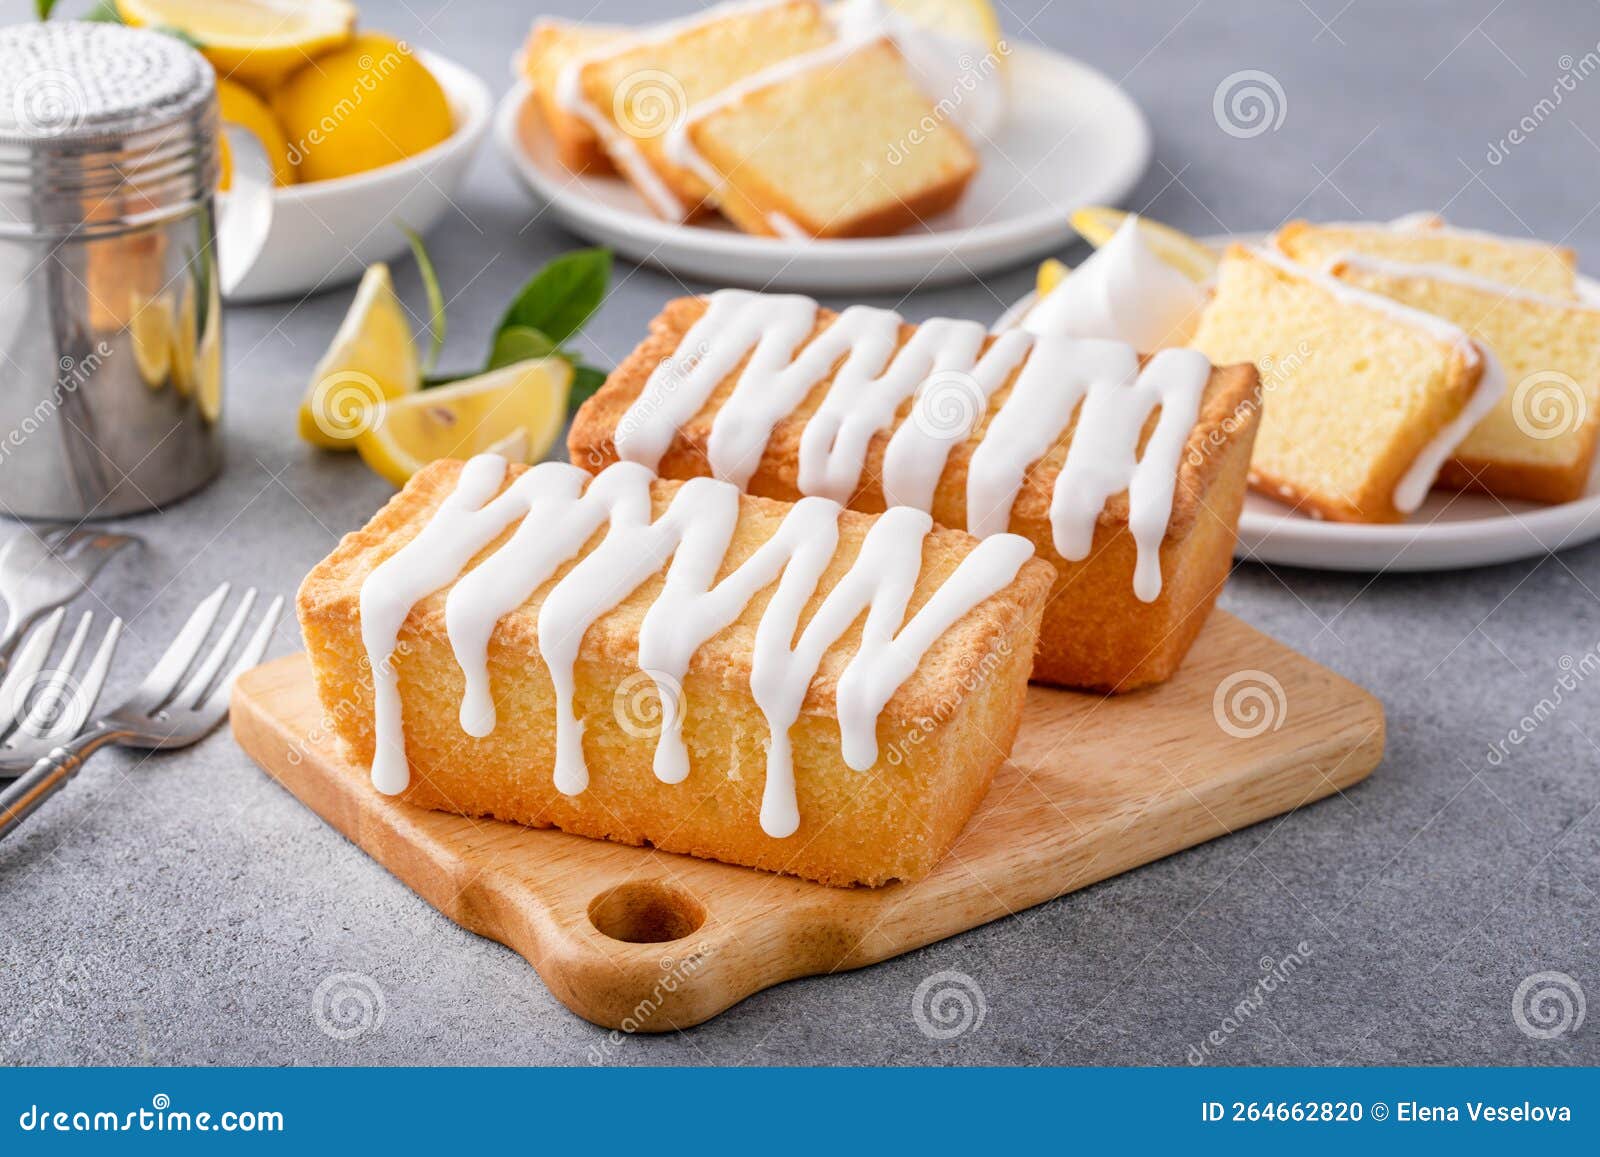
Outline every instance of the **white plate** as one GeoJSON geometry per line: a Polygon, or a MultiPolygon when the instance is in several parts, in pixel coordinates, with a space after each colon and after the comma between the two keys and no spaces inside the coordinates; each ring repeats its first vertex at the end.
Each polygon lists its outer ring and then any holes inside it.
{"type": "MultiPolygon", "coordinates": [[[[272,213],[265,246],[228,300],[242,302],[268,300],[316,292],[358,277],[371,262],[396,259],[409,248],[398,222],[425,233],[446,211],[488,126],[493,97],[484,82],[462,66],[431,53],[417,53],[444,90],[457,127],[447,140],[402,161],[351,176],[276,189],[272,192],[272,213]]],[[[226,212],[226,194],[218,198],[226,212]]]]}
{"type": "Polygon", "coordinates": [[[1107,77],[1083,63],[1036,45],[1018,44],[1011,53],[1011,113],[1000,132],[981,148],[982,169],[958,205],[918,232],[885,238],[797,242],[742,234],[725,225],[669,224],[652,215],[641,197],[621,178],[576,176],[558,161],[525,85],[517,86],[501,101],[494,136],[515,171],[553,218],[568,228],[627,257],[707,282],[817,291],[897,291],[969,279],[1017,264],[1063,245],[1075,236],[1067,217],[1082,204],[1114,204],[1127,194],[1147,167],[1151,150],[1150,128],[1136,103],[1107,77]],[[527,144],[518,133],[526,103],[527,144]]]}
{"type": "MultiPolygon", "coordinates": [[[[1598,461],[1583,497],[1565,504],[1551,505],[1501,500],[1488,495],[1435,491],[1405,523],[1377,525],[1338,523],[1314,519],[1258,493],[1247,493],[1240,521],[1236,558],[1276,564],[1355,572],[1445,570],[1501,563],[1550,553],[1600,538],[1600,465],[1598,461]]],[[[1018,324],[1037,297],[1032,292],[1009,307],[992,328],[997,333],[1018,324]]],[[[1578,294],[1585,302],[1600,303],[1600,281],[1579,275],[1578,294]]],[[[1203,237],[1204,242],[1220,249],[1231,241],[1258,244],[1265,234],[1203,237]]]]}

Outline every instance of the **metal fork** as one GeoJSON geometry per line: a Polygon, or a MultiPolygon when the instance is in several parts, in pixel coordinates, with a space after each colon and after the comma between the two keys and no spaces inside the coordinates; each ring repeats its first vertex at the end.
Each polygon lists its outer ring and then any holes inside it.
{"type": "Polygon", "coordinates": [[[114,619],[84,671],[78,672],[79,661],[94,617],[92,612],[83,614],[62,656],[52,668],[46,664],[67,611],[60,607],[39,626],[22,646],[0,686],[0,760],[18,770],[8,772],[0,766],[0,779],[14,776],[55,747],[76,735],[83,727],[103,685],[121,632],[122,620],[114,619]]]}
{"type": "Polygon", "coordinates": [[[108,560],[125,546],[142,543],[137,537],[81,527],[55,525],[21,530],[0,551],[0,598],[6,605],[6,622],[0,630],[0,671],[4,670],[9,657],[26,631],[43,616],[66,603],[86,588],[108,560]]]}
{"type": "MultiPolygon", "coordinates": [[[[77,737],[57,747],[29,767],[0,795],[0,839],[9,834],[76,775],[88,758],[108,744],[147,749],[175,749],[193,744],[216,728],[227,716],[232,683],[239,674],[255,666],[264,654],[283,608],[283,598],[274,598],[231,669],[219,679],[219,674],[242,634],[257,596],[254,588],[248,590],[213,646],[202,656],[202,651],[231,588],[225,582],[202,602],[127,701],[97,719],[77,737]]],[[[8,759],[0,751],[0,770],[8,766],[8,759]]],[[[21,770],[23,760],[9,766],[21,770]]]]}

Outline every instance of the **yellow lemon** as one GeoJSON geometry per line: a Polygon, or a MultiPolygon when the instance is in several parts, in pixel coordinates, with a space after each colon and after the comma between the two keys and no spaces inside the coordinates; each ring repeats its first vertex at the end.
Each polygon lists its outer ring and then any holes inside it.
{"type": "Polygon", "coordinates": [[[180,395],[187,397],[193,394],[197,378],[197,349],[199,342],[198,314],[193,281],[186,277],[180,295],[176,318],[171,330],[172,341],[170,362],[172,383],[180,395]]]}
{"type": "MultiPolygon", "coordinates": [[[[1215,251],[1197,239],[1171,227],[1141,216],[1139,225],[1142,236],[1159,258],[1197,282],[1205,282],[1215,274],[1219,259],[1215,251]]],[[[1075,211],[1070,218],[1071,224],[1088,242],[1098,248],[1109,240],[1129,215],[1123,211],[1103,206],[1090,206],[1075,211]]]]}
{"type": "Polygon", "coordinates": [[[136,289],[131,294],[132,313],[128,326],[136,366],[142,381],[153,391],[165,386],[171,372],[176,321],[172,301],[166,293],[148,299],[136,289]]]}
{"type": "Polygon", "coordinates": [[[1048,258],[1039,266],[1036,279],[1036,289],[1038,296],[1042,298],[1058,286],[1070,272],[1070,267],[1056,258],[1048,258]]]}
{"type": "Polygon", "coordinates": [[[119,16],[130,25],[177,29],[196,42],[221,76],[268,91],[311,58],[347,42],[355,27],[356,9],[344,0],[115,0],[119,16]]]}
{"type": "Polygon", "coordinates": [[[365,33],[292,74],[274,94],[272,106],[291,144],[291,155],[302,181],[309,182],[341,177],[397,162],[446,140],[453,130],[452,114],[441,86],[406,44],[378,34],[365,33]]]}
{"type": "Polygon", "coordinates": [[[381,404],[369,429],[356,442],[364,463],[398,488],[427,463],[444,458],[464,458],[486,450],[509,451],[529,462],[547,455],[563,428],[573,372],[566,360],[552,357],[522,361],[448,386],[412,393],[381,404]]]}
{"type": "MultiPolygon", "coordinates": [[[[282,130],[267,104],[246,87],[220,77],[216,80],[220,117],[225,124],[239,126],[254,135],[260,143],[271,166],[274,184],[281,187],[293,184],[296,178],[295,169],[289,158],[289,146],[282,130]]],[[[218,137],[221,174],[219,188],[225,192],[231,188],[233,167],[231,147],[226,134],[218,137]]]]}
{"type": "Polygon", "coordinates": [[[196,352],[194,372],[196,401],[201,414],[208,423],[216,423],[221,416],[222,399],[221,305],[219,279],[214,267],[210,270],[207,314],[196,352]]]}
{"type": "Polygon", "coordinates": [[[388,265],[377,263],[367,268],[354,300],[327,352],[315,367],[299,413],[299,435],[311,444],[330,449],[350,449],[371,418],[369,410],[385,400],[408,394],[421,388],[421,370],[408,317],[394,290],[388,265]]]}

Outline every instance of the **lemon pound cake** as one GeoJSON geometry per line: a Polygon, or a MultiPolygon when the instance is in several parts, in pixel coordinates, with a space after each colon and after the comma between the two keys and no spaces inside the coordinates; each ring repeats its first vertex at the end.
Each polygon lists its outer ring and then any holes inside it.
{"type": "Polygon", "coordinates": [[[1441,486],[1481,489],[1500,497],[1555,503],[1573,500],[1585,493],[1600,435],[1600,311],[1571,301],[1520,291],[1461,271],[1455,266],[1413,265],[1353,254],[1335,262],[1332,272],[1343,281],[1382,294],[1460,325],[1496,356],[1509,385],[1492,408],[1471,429],[1439,473],[1441,486]]]}
{"type": "Polygon", "coordinates": [[[977,322],[938,318],[913,327],[892,311],[859,306],[835,314],[806,297],[725,290],[669,303],[646,338],[577,414],[568,438],[571,461],[599,468],[621,459],[679,479],[711,475],[768,498],[823,496],[869,513],[903,505],[930,512],[938,523],[982,536],[1012,532],[1026,537],[1058,572],[1041,628],[1034,678],[1077,688],[1122,691],[1161,681],[1177,669],[1228,574],[1257,417],[1255,372],[1248,364],[1217,370],[1192,349],[1165,350],[1145,360],[1127,343],[1013,331],[991,337],[977,322]]]}
{"type": "Polygon", "coordinates": [[[951,121],[938,117],[891,39],[844,39],[754,74],[689,111],[665,136],[665,153],[674,164],[699,176],[722,214],[745,232],[794,238],[871,236],[897,232],[956,203],[978,169],[977,154],[951,121]]]}
{"type": "Polygon", "coordinates": [[[540,118],[554,145],[559,159],[570,171],[600,175],[615,171],[592,125],[567,111],[558,98],[557,86],[560,75],[568,65],[608,44],[617,43],[622,32],[614,27],[582,25],[558,19],[542,18],[535,22],[518,61],[518,71],[527,83],[540,118]]]}
{"type": "Polygon", "coordinates": [[[925,877],[954,842],[1012,746],[1024,700],[1029,665],[1051,572],[1023,538],[933,530],[927,514],[906,508],[871,518],[819,498],[792,505],[751,498],[718,481],[663,482],[631,462],[592,476],[563,462],[525,468],[485,455],[427,466],[363,529],[347,536],[302,584],[298,608],[322,704],[353,760],[369,766],[377,790],[435,810],[490,817],[779,871],[842,886],[925,877]]]}
{"type": "Polygon", "coordinates": [[[710,7],[694,15],[624,35],[568,60],[557,74],[555,96],[562,115],[587,125],[616,166],[638,190],[656,214],[672,222],[686,220],[702,209],[710,187],[691,170],[668,159],[663,148],[667,133],[691,108],[775,63],[823,47],[836,37],[817,0],[743,0],[710,7]]]}
{"type": "Polygon", "coordinates": [[[1261,371],[1264,412],[1250,467],[1251,483],[1265,493],[1331,520],[1392,523],[1420,504],[1449,454],[1494,401],[1504,379],[1484,374],[1485,358],[1465,332],[1445,321],[1296,264],[1274,252],[1232,246],[1220,264],[1215,294],[1202,314],[1192,345],[1216,362],[1252,359],[1261,371]]]}
{"type": "Polygon", "coordinates": [[[1424,217],[1389,223],[1312,224],[1300,219],[1284,225],[1274,237],[1275,245],[1294,261],[1317,268],[1346,253],[1358,253],[1398,261],[1452,266],[1468,274],[1524,290],[1567,299],[1575,298],[1576,260],[1573,250],[1536,241],[1507,238],[1482,232],[1448,227],[1436,217],[1424,217]]]}

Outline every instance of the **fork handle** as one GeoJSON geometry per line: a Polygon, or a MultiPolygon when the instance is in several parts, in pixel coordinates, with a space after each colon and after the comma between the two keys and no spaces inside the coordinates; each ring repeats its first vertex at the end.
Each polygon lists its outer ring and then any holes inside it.
{"type": "Polygon", "coordinates": [[[96,726],[82,733],[63,745],[54,748],[0,793],[0,840],[10,834],[50,798],[58,792],[79,772],[86,761],[101,748],[115,741],[118,732],[103,726],[96,726]]]}

